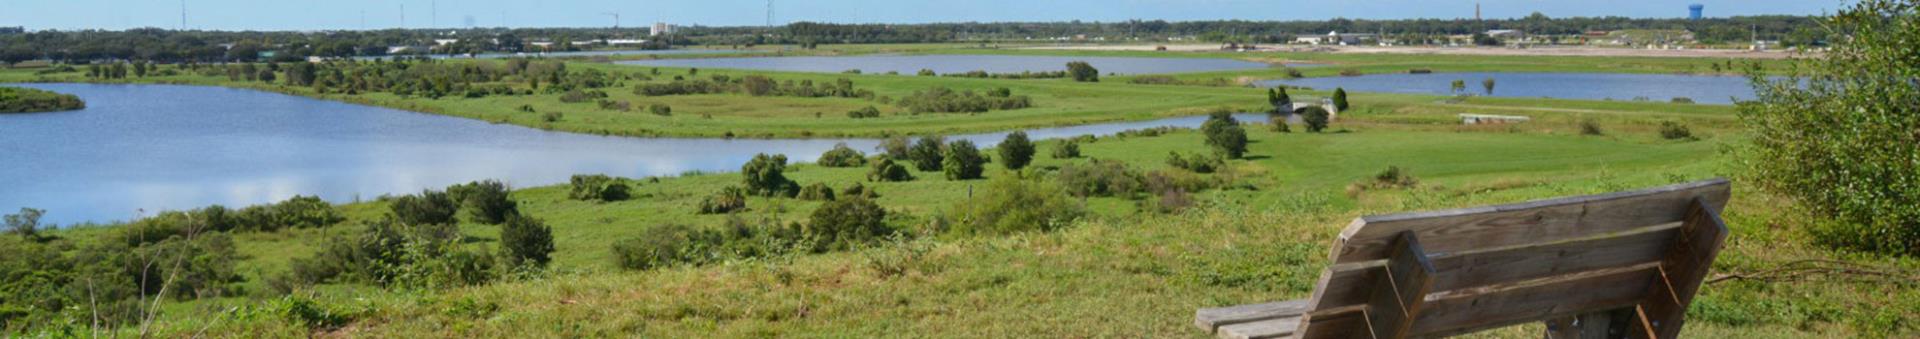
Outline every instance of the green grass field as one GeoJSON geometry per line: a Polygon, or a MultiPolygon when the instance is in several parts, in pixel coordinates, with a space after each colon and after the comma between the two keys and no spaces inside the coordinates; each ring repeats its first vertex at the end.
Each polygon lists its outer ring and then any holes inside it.
{"type": "MultiPolygon", "coordinates": [[[[1259,123],[1247,126],[1252,142],[1248,159],[1234,161],[1223,175],[1234,185],[1197,194],[1198,207],[1170,215],[1141,210],[1137,201],[1119,198],[1081,199],[1090,214],[1065,229],[1000,236],[965,236],[937,233],[932,224],[986,181],[946,181],[937,173],[915,172],[916,181],[894,183],[865,182],[866,168],[790,167],[786,175],[801,184],[824,183],[839,188],[858,182],[878,190],[890,225],[919,237],[850,251],[776,257],[635,272],[617,269],[609,247],[613,242],[668,223],[720,228],[728,217],[694,213],[700,198],[742,180],[739,174],[717,172],[639,181],[632,200],[610,203],[569,200],[566,186],[527,187],[511,194],[525,214],[544,219],[555,229],[555,264],[545,275],[448,290],[389,290],[365,286],[329,285],[294,293],[355,319],[344,327],[315,330],[289,322],[269,304],[284,297],[267,292],[265,278],[286,272],[289,259],[311,255],[324,237],[358,231],[358,224],[387,213],[383,201],[342,204],[349,221],[331,228],[236,234],[249,296],[167,303],[153,330],[161,336],[578,337],[1140,337],[1204,337],[1191,325],[1193,309],[1306,297],[1325,262],[1329,244],[1350,219],[1363,215],[1472,206],[1623,190],[1739,174],[1724,149],[1744,141],[1733,106],[1478,97],[1454,103],[1438,96],[1352,93],[1353,106],[1333,124],[1338,133],[1275,133],[1259,123]],[[1391,166],[1407,169],[1422,182],[1417,188],[1349,192],[1347,186],[1391,166]],[[1456,113],[1525,114],[1535,121],[1515,125],[1459,126],[1456,113]],[[1697,140],[1664,140],[1658,126],[1669,121],[1689,126],[1697,140]],[[1599,126],[1600,135],[1581,134],[1582,122],[1599,126]]],[[[601,111],[589,103],[565,104],[553,96],[431,100],[377,95],[328,98],[566,131],[628,135],[782,137],[952,133],[1186,115],[1217,106],[1256,108],[1264,98],[1257,88],[1132,85],[1118,78],[1095,84],[1052,80],[999,80],[702,70],[699,74],[766,74],[782,80],[852,78],[858,87],[893,96],[934,85],[979,89],[1006,87],[1034,97],[1038,108],[973,115],[892,116],[852,121],[843,112],[870,104],[858,99],[753,98],[723,94],[641,99],[619,89],[607,93],[640,106],[655,100],[674,106],[674,117],[601,111]],[[565,112],[567,118],[551,125],[512,109],[522,104],[565,112]]],[[[1801,338],[1806,337],[1912,337],[1920,334],[1920,288],[1910,284],[1819,277],[1786,282],[1728,281],[1705,286],[1690,311],[1687,337],[1801,338]]],[[[1797,260],[1829,260],[1915,271],[1920,261],[1841,252],[1811,245],[1802,229],[1815,222],[1783,201],[1736,179],[1734,200],[1725,213],[1733,233],[1714,268],[1715,273],[1756,272],[1797,260]]],[[[1481,57],[1266,54],[1264,58],[1342,63],[1308,72],[1321,77],[1345,68],[1381,73],[1421,66],[1439,71],[1517,70],[1522,71],[1674,72],[1710,61],[1661,59],[1481,57]]],[[[1035,167],[1054,167],[1100,159],[1117,160],[1143,170],[1166,168],[1166,153],[1204,151],[1199,133],[1178,132],[1156,137],[1104,138],[1082,146],[1084,159],[1049,159],[1045,155],[1057,141],[1041,141],[1035,167]]],[[[753,197],[739,218],[803,222],[819,202],[753,197]]],[[[1152,53],[985,50],[949,45],[887,45],[818,53],[1067,53],[1071,55],[1131,55],[1152,53]]],[[[498,227],[464,224],[470,247],[496,248],[498,227]]],[[[137,81],[252,87],[211,78],[181,76],[137,81]]],[[[1477,335],[1506,338],[1539,337],[1540,327],[1532,324],[1477,335]]],[[[1278,70],[1179,75],[1184,78],[1279,76],[1278,70]]],[[[0,72],[0,82],[43,80],[18,70],[0,72]]],[[[1241,57],[1245,54],[1191,53],[1182,57],[1241,57]]],[[[990,163],[989,177],[1016,175],[990,163]]],[[[78,237],[102,230],[78,228],[61,234],[78,237]]],[[[618,65],[575,63],[568,66],[619,69],[618,65]]],[[[300,90],[254,87],[306,95],[300,90]]]]}

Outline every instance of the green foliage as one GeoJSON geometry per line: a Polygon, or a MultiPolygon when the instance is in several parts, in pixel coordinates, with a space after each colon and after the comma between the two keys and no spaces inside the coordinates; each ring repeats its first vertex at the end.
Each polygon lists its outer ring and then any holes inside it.
{"type": "Polygon", "coordinates": [[[798,199],[812,201],[831,201],[835,200],[835,190],[823,183],[815,183],[803,187],[796,197],[798,199]]]}
{"type": "Polygon", "coordinates": [[[881,141],[878,149],[884,153],[885,157],[894,160],[910,160],[912,142],[907,136],[891,136],[881,141]]]}
{"type": "Polygon", "coordinates": [[[1584,119],[1579,122],[1580,134],[1590,136],[1600,136],[1605,134],[1598,122],[1590,119],[1584,119]]]}
{"type": "Polygon", "coordinates": [[[286,275],[269,282],[276,290],[289,291],[305,286],[329,283],[359,283],[393,287],[434,288],[465,286],[484,283],[492,279],[495,259],[489,253],[465,249],[458,228],[451,224],[400,224],[388,219],[367,222],[360,233],[332,237],[322,245],[319,252],[310,257],[292,259],[289,264],[290,270],[286,275]]]}
{"type": "Polygon", "coordinates": [[[822,155],[817,162],[818,165],[826,167],[858,167],[866,165],[866,155],[860,151],[852,149],[844,143],[839,143],[832,149],[822,155]]]}
{"type": "Polygon", "coordinates": [[[914,162],[916,169],[923,172],[938,171],[942,169],[945,151],[944,138],[937,136],[926,136],[917,140],[913,146],[908,150],[908,157],[914,162]]]}
{"type": "Polygon", "coordinates": [[[918,77],[919,76],[935,76],[937,75],[933,70],[929,69],[922,69],[917,72],[918,77]]]}
{"type": "Polygon", "coordinates": [[[873,106],[866,106],[866,107],[847,112],[847,117],[857,119],[872,118],[877,118],[881,116],[881,113],[879,109],[873,106]]]}
{"type": "Polygon", "coordinates": [[[1226,164],[1225,159],[1217,154],[1213,155],[1201,153],[1183,154],[1179,152],[1169,152],[1166,162],[1171,167],[1178,168],[1198,173],[1212,173],[1224,168],[1226,164]]]}
{"type": "Polygon", "coordinates": [[[36,89],[0,86],[0,113],[16,113],[76,110],[85,108],[85,103],[76,96],[36,89]]]}
{"type": "Polygon", "coordinates": [[[1274,115],[1269,117],[1269,126],[1273,132],[1284,133],[1291,133],[1291,128],[1287,116],[1281,115],[1274,115]]]}
{"type": "Polygon", "coordinates": [[[1081,157],[1079,145],[1079,142],[1071,139],[1063,140],[1055,145],[1050,155],[1054,159],[1069,159],[1081,157]]]}
{"type": "Polygon", "coordinates": [[[501,228],[500,243],[502,258],[506,266],[513,267],[544,268],[551,260],[551,255],[555,250],[552,230],[541,220],[529,217],[515,215],[508,218],[501,228]]]}
{"type": "Polygon", "coordinates": [[[859,197],[872,200],[879,198],[879,194],[875,190],[857,182],[852,184],[840,193],[840,197],[859,197]]]}
{"type": "Polygon", "coordinates": [[[892,182],[901,182],[910,181],[914,179],[909,170],[905,166],[895,163],[893,159],[887,158],[882,158],[874,162],[870,170],[867,175],[867,179],[871,181],[892,182]]]}
{"type": "Polygon", "coordinates": [[[1331,117],[1331,113],[1319,106],[1309,106],[1298,109],[1297,114],[1300,114],[1308,132],[1315,133],[1319,133],[1323,131],[1328,127],[1331,117]]]}
{"type": "Polygon", "coordinates": [[[273,302],[269,307],[276,314],[281,318],[297,326],[311,330],[325,330],[338,328],[344,326],[358,316],[358,314],[333,309],[325,306],[309,298],[293,295],[287,295],[273,302]]]}
{"type": "Polygon", "coordinates": [[[672,116],[672,108],[670,105],[660,104],[649,104],[647,107],[648,112],[655,115],[660,116],[672,116]]]}
{"type": "Polygon", "coordinates": [[[569,198],[575,200],[608,202],[621,201],[631,198],[630,186],[626,179],[602,175],[575,175],[570,178],[570,185],[569,198]]]}
{"type": "Polygon", "coordinates": [[[506,221],[510,217],[518,214],[518,204],[509,197],[510,188],[500,181],[493,180],[471,182],[466,184],[450,186],[447,191],[451,198],[460,203],[463,209],[469,212],[469,216],[472,221],[485,224],[499,224],[506,221]]]}
{"type": "Polygon", "coordinates": [[[971,141],[962,139],[954,141],[947,146],[942,164],[942,168],[948,180],[968,180],[981,178],[988,160],[971,141]]]}
{"type": "Polygon", "coordinates": [[[1292,106],[1293,102],[1292,98],[1288,93],[1286,87],[1283,86],[1274,88],[1268,89],[1268,101],[1274,108],[1276,112],[1285,112],[1282,110],[1292,106]]]}
{"type": "Polygon", "coordinates": [[[989,181],[987,186],[979,195],[957,204],[954,209],[954,217],[959,218],[950,231],[962,234],[994,235],[1030,231],[1048,231],[1063,227],[1081,215],[1081,206],[1075,204],[1062,188],[1048,181],[1023,179],[1012,176],[1000,176],[989,181]]]}
{"type": "Polygon", "coordinates": [[[1832,32],[1846,32],[1844,37],[1835,36],[1832,50],[1808,62],[1787,79],[1771,80],[1756,68],[1750,72],[1758,98],[1738,104],[1739,115],[1751,132],[1751,143],[1741,149],[1741,160],[1751,170],[1748,174],[1758,186],[1794,199],[1800,206],[1820,216],[1833,219],[1810,230],[1817,241],[1831,246],[1897,255],[1920,255],[1920,207],[1920,167],[1920,100],[1920,88],[1913,82],[1920,77],[1920,59],[1913,58],[1913,44],[1920,36],[1913,23],[1920,20],[1920,13],[1911,1],[1867,0],[1839,13],[1825,24],[1832,32]]]}
{"type": "Polygon", "coordinates": [[[699,214],[726,214],[746,208],[746,190],[736,186],[729,186],[710,196],[704,198],[699,205],[699,214]]]}
{"type": "Polygon", "coordinates": [[[1676,121],[1662,121],[1660,131],[1662,138],[1670,140],[1695,140],[1690,128],[1676,121]]]}
{"type": "Polygon", "coordinates": [[[785,156],[779,154],[771,155],[763,154],[758,154],[747,163],[742,166],[741,171],[743,178],[743,184],[748,194],[766,197],[791,197],[798,192],[798,185],[784,176],[787,160],[785,156]]]}
{"type": "Polygon", "coordinates": [[[1023,131],[1016,131],[1011,133],[996,147],[1003,165],[1008,169],[1013,170],[1018,170],[1027,166],[1032,160],[1033,156],[1036,151],[1035,146],[1028,138],[1027,134],[1023,131]]]}
{"type": "Polygon", "coordinates": [[[1347,93],[1343,88],[1336,88],[1332,96],[1332,103],[1336,110],[1343,112],[1348,110],[1350,106],[1349,105],[1347,93]]]}
{"type": "Polygon", "coordinates": [[[1081,61],[1072,61],[1067,64],[1068,71],[1075,82],[1099,82],[1099,71],[1087,62],[1081,61]]]}
{"type": "Polygon", "coordinates": [[[1055,180],[1070,194],[1080,197],[1105,197],[1114,196],[1131,197],[1145,186],[1140,174],[1123,162],[1097,159],[1088,163],[1063,166],[1056,175],[1055,180]]]}
{"type": "Polygon", "coordinates": [[[813,211],[809,218],[809,223],[802,228],[802,235],[809,241],[813,251],[844,250],[868,243],[892,233],[894,231],[884,223],[887,211],[869,199],[858,197],[849,197],[824,204],[813,211]]]}
{"type": "Polygon", "coordinates": [[[1216,152],[1230,159],[1239,159],[1247,152],[1248,139],[1246,132],[1232,116],[1232,111],[1220,110],[1211,113],[1209,119],[1203,123],[1201,130],[1206,139],[1205,143],[1216,152]]]}
{"type": "Polygon", "coordinates": [[[982,95],[970,90],[956,91],[946,87],[933,87],[926,90],[917,91],[896,101],[896,105],[914,114],[927,113],[981,113],[993,110],[1008,110],[1032,107],[1031,98],[1025,95],[1009,96],[982,95]]]}
{"type": "Polygon", "coordinates": [[[45,214],[44,210],[28,208],[22,207],[18,213],[5,215],[4,218],[8,233],[22,237],[23,239],[32,240],[39,239],[38,230],[40,227],[40,218],[45,214]]]}
{"type": "Polygon", "coordinates": [[[1450,91],[1457,94],[1466,91],[1466,82],[1463,80],[1457,79],[1450,82],[1450,91]]]}
{"type": "Polygon", "coordinates": [[[448,193],[438,191],[427,190],[417,195],[407,195],[391,198],[390,203],[390,214],[397,222],[407,225],[454,224],[458,206],[448,193]]]}
{"type": "Polygon", "coordinates": [[[681,264],[701,264],[719,259],[715,257],[716,248],[723,242],[721,234],[717,232],[705,231],[681,224],[667,224],[644,228],[638,236],[621,240],[614,243],[611,248],[616,265],[622,268],[632,270],[645,270],[681,264]]]}

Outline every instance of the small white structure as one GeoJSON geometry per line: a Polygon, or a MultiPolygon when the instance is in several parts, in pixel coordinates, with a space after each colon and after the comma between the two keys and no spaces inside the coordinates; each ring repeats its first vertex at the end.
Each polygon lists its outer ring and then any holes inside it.
{"type": "Polygon", "coordinates": [[[1499,124],[1521,123],[1531,121],[1530,117],[1524,116],[1495,115],[1481,114],[1462,113],[1458,115],[1464,125],[1499,124]]]}
{"type": "Polygon", "coordinates": [[[663,22],[656,22],[652,27],[650,31],[650,36],[657,36],[671,34],[675,31],[676,26],[663,22]]]}
{"type": "Polygon", "coordinates": [[[433,39],[434,44],[437,46],[442,46],[457,43],[461,40],[458,39],[433,39]]]}
{"type": "Polygon", "coordinates": [[[638,39],[609,39],[605,40],[607,45],[611,46],[634,45],[638,45],[645,44],[648,40],[638,39]]]}

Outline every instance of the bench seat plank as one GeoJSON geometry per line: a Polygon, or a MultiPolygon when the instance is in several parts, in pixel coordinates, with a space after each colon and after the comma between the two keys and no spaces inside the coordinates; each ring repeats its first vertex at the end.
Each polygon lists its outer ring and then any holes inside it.
{"type": "Polygon", "coordinates": [[[1195,321],[1196,326],[1211,333],[1223,326],[1227,325],[1290,317],[1296,322],[1298,317],[1307,309],[1307,301],[1302,299],[1287,301],[1201,309],[1196,312],[1195,321]]]}
{"type": "Polygon", "coordinates": [[[1216,334],[1217,338],[1232,339],[1260,339],[1290,337],[1300,324],[1300,316],[1296,314],[1292,316],[1221,326],[1216,334]]]}

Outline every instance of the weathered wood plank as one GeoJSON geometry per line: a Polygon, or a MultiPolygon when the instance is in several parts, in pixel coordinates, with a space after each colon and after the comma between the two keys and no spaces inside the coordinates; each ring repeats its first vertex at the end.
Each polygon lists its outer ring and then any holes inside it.
{"type": "Polygon", "coordinates": [[[1324,313],[1310,313],[1302,318],[1301,324],[1297,331],[1296,339],[1337,339],[1360,338],[1375,338],[1367,326],[1363,308],[1346,308],[1324,313]]]}
{"type": "Polygon", "coordinates": [[[1197,311],[1195,317],[1195,326],[1212,333],[1222,326],[1227,325],[1290,317],[1296,322],[1306,309],[1307,299],[1257,304],[1253,304],[1214,308],[1204,308],[1197,311]]]}
{"type": "MultiPolygon", "coordinates": [[[[1444,291],[1485,286],[1506,282],[1522,281],[1572,273],[1657,262],[1665,258],[1680,225],[1676,222],[1647,228],[1630,233],[1604,238],[1584,239],[1480,252],[1461,252],[1436,257],[1431,260],[1436,270],[1434,291],[1444,291]]],[[[1322,275],[1327,277],[1322,286],[1371,286],[1369,279],[1376,279],[1384,270],[1383,266],[1347,265],[1332,267],[1322,275]]],[[[1366,294],[1331,291],[1324,292],[1316,291],[1317,300],[1312,305],[1318,307],[1336,307],[1367,302],[1366,294]]]]}
{"type": "Polygon", "coordinates": [[[1724,178],[1644,190],[1536,201],[1514,204],[1449,210],[1362,217],[1344,230],[1333,250],[1333,264],[1363,262],[1385,259],[1396,233],[1411,231],[1420,238],[1430,254],[1438,256],[1451,252],[1520,245],[1604,234],[1681,220],[1687,214],[1691,200],[1702,198],[1716,210],[1724,206],[1730,195],[1730,185],[1724,178]]]}
{"type": "Polygon", "coordinates": [[[1296,329],[1301,323],[1299,314],[1297,314],[1291,317],[1286,317],[1224,325],[1215,333],[1218,338],[1232,339],[1253,339],[1280,338],[1293,335],[1296,329]]]}
{"type": "Polygon", "coordinates": [[[1704,200],[1696,200],[1691,206],[1686,222],[1680,229],[1681,235],[1676,238],[1661,265],[1661,274],[1648,287],[1641,305],[1656,338],[1675,338],[1684,324],[1684,315],[1701,284],[1727,235],[1727,230],[1717,211],[1704,200]]]}
{"type": "Polygon", "coordinates": [[[1385,269],[1386,274],[1375,286],[1366,311],[1369,326],[1376,338],[1405,338],[1414,318],[1420,313],[1427,294],[1433,290],[1434,265],[1426,256],[1418,240],[1410,231],[1399,237],[1385,269]]]}
{"type": "Polygon", "coordinates": [[[1515,287],[1472,294],[1454,295],[1441,295],[1436,299],[1427,301],[1427,310],[1421,313],[1412,330],[1415,335],[1426,337],[1448,336],[1523,323],[1632,306],[1642,298],[1646,285],[1657,273],[1657,266],[1650,265],[1628,269],[1581,273],[1565,280],[1530,283],[1515,287]]]}

